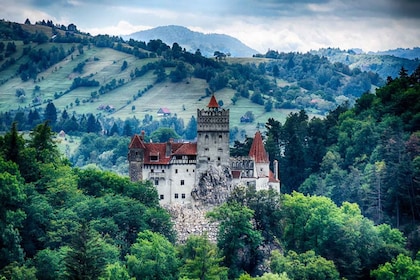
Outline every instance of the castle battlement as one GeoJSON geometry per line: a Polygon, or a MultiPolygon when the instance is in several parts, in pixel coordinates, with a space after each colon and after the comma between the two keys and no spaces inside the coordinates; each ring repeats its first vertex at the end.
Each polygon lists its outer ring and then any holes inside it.
{"type": "Polygon", "coordinates": [[[197,109],[197,132],[212,131],[229,131],[229,110],[222,109],[224,110],[212,109],[214,110],[197,109]]]}

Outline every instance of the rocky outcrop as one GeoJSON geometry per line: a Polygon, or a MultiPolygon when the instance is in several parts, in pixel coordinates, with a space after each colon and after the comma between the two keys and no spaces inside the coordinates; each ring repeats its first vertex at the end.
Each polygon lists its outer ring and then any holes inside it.
{"type": "Polygon", "coordinates": [[[175,230],[177,234],[177,243],[181,244],[185,243],[185,242],[190,235],[201,235],[205,233],[211,242],[216,242],[217,240],[218,223],[212,222],[205,217],[206,213],[212,209],[213,207],[188,204],[183,205],[177,204],[166,205],[165,207],[171,215],[175,230]]]}
{"type": "Polygon", "coordinates": [[[206,213],[215,207],[225,202],[230,194],[231,190],[231,177],[229,167],[219,166],[210,166],[208,170],[202,175],[197,185],[192,191],[193,202],[186,204],[172,204],[165,206],[172,218],[174,228],[177,233],[177,242],[181,244],[185,242],[190,235],[201,235],[206,233],[210,241],[215,242],[217,241],[218,222],[212,222],[206,218],[206,213]]]}
{"type": "Polygon", "coordinates": [[[226,201],[231,191],[231,173],[228,166],[215,166],[211,165],[207,171],[203,173],[201,177],[198,182],[197,186],[193,188],[191,194],[195,202],[202,205],[219,205],[226,201]]]}

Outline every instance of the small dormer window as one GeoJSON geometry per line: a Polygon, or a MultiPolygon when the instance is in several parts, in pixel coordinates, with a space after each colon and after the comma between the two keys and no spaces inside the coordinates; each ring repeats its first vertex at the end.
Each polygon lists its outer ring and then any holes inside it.
{"type": "Polygon", "coordinates": [[[159,153],[150,153],[150,161],[154,162],[159,161],[159,153]]]}

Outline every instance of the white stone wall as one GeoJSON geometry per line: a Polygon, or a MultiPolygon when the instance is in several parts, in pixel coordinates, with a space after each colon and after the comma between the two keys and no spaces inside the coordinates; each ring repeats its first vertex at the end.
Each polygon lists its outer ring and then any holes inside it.
{"type": "Polygon", "coordinates": [[[143,178],[152,182],[156,188],[158,193],[160,204],[166,204],[173,203],[182,204],[191,202],[191,191],[195,183],[195,164],[175,164],[173,165],[145,165],[143,168],[143,178]]]}

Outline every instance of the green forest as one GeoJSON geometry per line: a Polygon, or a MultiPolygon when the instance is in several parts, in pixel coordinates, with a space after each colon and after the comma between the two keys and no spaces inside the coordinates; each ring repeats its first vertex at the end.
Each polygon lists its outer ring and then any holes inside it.
{"type": "MultiPolygon", "coordinates": [[[[57,148],[54,133],[47,122],[41,123],[26,137],[18,132],[16,122],[0,140],[1,230],[0,272],[2,279],[342,279],[417,279],[420,274],[420,225],[420,159],[419,155],[420,143],[420,68],[410,75],[402,68],[399,77],[390,80],[374,94],[366,93],[359,98],[354,107],[341,106],[329,113],[325,119],[309,118],[304,111],[290,114],[284,124],[272,119],[268,120],[265,144],[271,159],[279,159],[282,182],[282,192],[253,190],[237,187],[226,202],[206,214],[210,220],[218,222],[217,243],[210,242],[206,234],[189,237],[185,244],[178,244],[168,212],[159,206],[156,192],[150,182],[130,182],[128,178],[111,172],[73,167],[57,148]]],[[[237,142],[232,149],[239,153],[248,144],[237,142]]]]}
{"type": "MultiPolygon", "coordinates": [[[[411,71],[401,66],[398,75],[383,80],[375,73],[352,69],[340,62],[332,63],[324,57],[312,54],[267,52],[258,62],[237,63],[228,59],[205,58],[199,53],[187,53],[176,43],[171,47],[158,40],[148,42],[124,41],[117,37],[84,35],[73,26],[56,26],[50,21],[38,23],[52,34],[29,33],[19,25],[1,21],[0,32],[6,43],[0,42],[0,87],[19,80],[19,85],[13,93],[2,92],[0,97],[20,106],[0,113],[0,182],[0,280],[35,279],[242,279],[420,279],[420,67],[411,71]],[[166,81],[172,84],[187,84],[193,78],[206,81],[201,97],[226,89],[233,91],[230,110],[241,100],[249,100],[268,113],[273,110],[294,109],[283,119],[271,117],[263,124],[253,123],[264,132],[264,144],[272,163],[277,160],[280,168],[281,192],[257,190],[236,186],[226,202],[207,212],[207,218],[218,225],[217,241],[213,242],[206,233],[190,236],[185,243],[179,244],[169,212],[159,204],[157,193],[151,182],[131,182],[126,175],[128,143],[132,134],[145,129],[148,140],[163,142],[170,138],[195,139],[196,121],[193,115],[187,122],[177,116],[158,119],[146,114],[140,118],[120,118],[111,112],[98,114],[78,110],[140,79],[149,74],[153,82],[130,93],[130,102],[134,102],[166,81]],[[144,62],[142,67],[132,67],[130,62],[116,64],[117,71],[129,77],[103,81],[85,69],[100,61],[83,56],[92,50],[99,51],[107,48],[134,56],[136,60],[144,62]],[[72,79],[67,80],[62,91],[48,92],[42,87],[46,71],[64,59],[70,60],[72,79]],[[66,138],[80,137],[80,145],[73,151],[63,150],[57,133],[66,130],[66,138]],[[78,90],[87,90],[88,98],[72,96],[78,90]],[[60,101],[69,96],[68,104],[60,101]],[[317,117],[309,116],[315,109],[317,117]]],[[[235,126],[231,131],[231,156],[247,155],[252,140],[235,126]]],[[[253,112],[244,112],[248,121],[253,121],[253,112]]],[[[124,103],[134,111],[133,103],[124,103]]],[[[221,106],[230,101],[218,100],[221,106]]]]}

